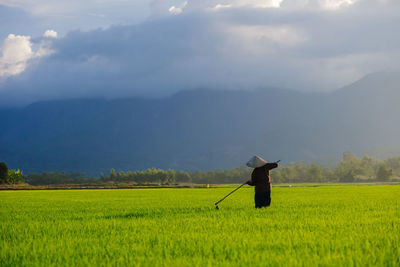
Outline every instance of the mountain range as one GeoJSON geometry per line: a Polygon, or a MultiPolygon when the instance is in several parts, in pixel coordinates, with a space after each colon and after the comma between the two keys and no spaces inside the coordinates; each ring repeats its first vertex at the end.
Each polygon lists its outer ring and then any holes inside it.
{"type": "Polygon", "coordinates": [[[0,110],[0,161],[4,161],[12,168],[22,169],[25,173],[49,171],[74,171],[97,175],[102,172],[108,173],[111,168],[118,170],[135,170],[155,167],[164,169],[189,170],[223,169],[241,166],[253,155],[257,154],[269,161],[281,159],[286,164],[293,161],[318,162],[327,166],[335,164],[346,149],[360,155],[367,153],[379,157],[400,154],[400,75],[396,73],[373,73],[350,85],[335,91],[326,93],[306,92],[277,88],[267,88],[255,90],[215,90],[207,89],[185,90],[168,97],[159,98],[89,99],[74,99],[37,102],[24,107],[4,108],[0,110]]]}

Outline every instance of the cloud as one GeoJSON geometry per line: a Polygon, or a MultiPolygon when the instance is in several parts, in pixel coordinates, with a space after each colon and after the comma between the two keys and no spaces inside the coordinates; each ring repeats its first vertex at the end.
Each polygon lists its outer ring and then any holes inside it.
{"type": "Polygon", "coordinates": [[[50,38],[57,38],[58,36],[57,32],[53,30],[46,30],[44,34],[43,33],[43,37],[50,38]]]}
{"type": "MultiPolygon", "coordinates": [[[[9,34],[7,38],[3,42],[0,50],[2,55],[0,58],[0,79],[20,74],[20,73],[24,72],[27,67],[30,60],[41,57],[49,55],[53,52],[49,47],[51,46],[51,43],[43,40],[40,44],[39,48],[35,53],[32,48],[34,44],[31,42],[31,38],[32,37],[28,36],[9,34]]],[[[44,34],[44,38],[45,37],[57,38],[57,32],[51,30],[47,30],[44,34]]]]}
{"type": "Polygon", "coordinates": [[[172,6],[169,8],[169,12],[173,14],[179,14],[183,12],[183,10],[186,6],[188,2],[186,1],[184,2],[178,7],[172,6]]]}
{"type": "Polygon", "coordinates": [[[285,8],[316,8],[332,10],[336,10],[340,8],[348,7],[356,3],[357,2],[362,1],[364,0],[283,0],[281,6],[285,8]]]}
{"type": "Polygon", "coordinates": [[[217,10],[223,8],[241,8],[245,7],[250,8],[277,8],[281,7],[293,9],[307,8],[320,9],[329,9],[333,10],[341,8],[350,6],[361,0],[205,0],[193,0],[188,2],[187,10],[197,10],[212,9],[217,10]]]}
{"type": "MultiPolygon", "coordinates": [[[[152,96],[168,95],[180,90],[203,87],[219,89],[251,89],[263,87],[283,87],[304,90],[327,91],[349,84],[371,72],[400,69],[400,36],[396,34],[399,23],[400,5],[398,1],[375,1],[371,0],[341,1],[304,0],[302,8],[297,6],[300,1],[199,1],[191,0],[183,7],[180,2],[175,6],[182,9],[178,16],[167,11],[171,6],[159,1],[153,1],[153,7],[159,14],[138,25],[113,26],[109,28],[84,32],[74,31],[61,38],[47,38],[47,55],[38,61],[24,60],[24,70],[17,75],[11,76],[0,86],[0,105],[20,103],[24,104],[39,100],[82,97],[105,97],[109,98],[141,95],[152,96]],[[269,7],[259,5],[269,3],[269,7]]],[[[40,47],[43,38],[35,44],[40,47]]]]}
{"type": "Polygon", "coordinates": [[[32,44],[29,36],[24,36],[9,34],[7,38],[4,41],[1,48],[2,56],[0,59],[0,77],[16,75],[24,71],[26,67],[28,60],[32,58],[34,54],[32,50],[32,44]]]}

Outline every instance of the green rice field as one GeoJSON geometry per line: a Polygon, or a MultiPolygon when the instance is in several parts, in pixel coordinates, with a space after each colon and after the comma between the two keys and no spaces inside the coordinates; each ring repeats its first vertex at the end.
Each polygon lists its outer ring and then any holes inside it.
{"type": "Polygon", "coordinates": [[[273,187],[271,208],[254,210],[254,188],[242,188],[222,202],[219,210],[215,210],[214,203],[232,190],[232,188],[177,189],[76,190],[0,191],[0,266],[239,266],[400,266],[400,185],[360,186],[307,187],[273,187]]]}

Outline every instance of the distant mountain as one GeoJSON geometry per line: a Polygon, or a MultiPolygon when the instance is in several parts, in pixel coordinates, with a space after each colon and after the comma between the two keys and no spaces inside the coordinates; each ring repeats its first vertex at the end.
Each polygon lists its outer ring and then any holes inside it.
{"type": "Polygon", "coordinates": [[[251,91],[201,90],[183,91],[167,98],[157,99],[134,98],[113,100],[91,99],[63,100],[34,103],[26,107],[0,110],[0,161],[6,161],[11,168],[21,168],[26,172],[53,171],[57,170],[86,172],[95,176],[101,172],[107,173],[112,168],[119,170],[133,170],[154,167],[190,170],[199,169],[223,169],[242,165],[252,154],[258,154],[270,161],[280,159],[285,163],[292,161],[317,161],[329,163],[331,159],[339,159],[343,151],[349,149],[358,154],[369,153],[376,156],[386,156],[391,153],[400,153],[400,75],[393,73],[372,74],[349,86],[332,93],[306,93],[275,88],[251,91]]]}

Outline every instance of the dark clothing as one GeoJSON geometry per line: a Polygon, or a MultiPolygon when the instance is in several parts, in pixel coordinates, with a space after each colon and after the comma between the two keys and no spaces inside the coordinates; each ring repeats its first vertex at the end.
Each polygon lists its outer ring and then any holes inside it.
{"type": "Polygon", "coordinates": [[[247,183],[250,185],[255,186],[255,192],[258,193],[264,193],[271,190],[271,185],[270,170],[275,168],[278,167],[278,163],[267,163],[267,164],[261,167],[255,168],[252,173],[250,182],[247,183]]]}
{"type": "Polygon", "coordinates": [[[270,206],[271,200],[271,191],[269,190],[265,192],[256,192],[255,195],[255,208],[259,208],[266,207],[270,206]]]}
{"type": "Polygon", "coordinates": [[[271,200],[271,183],[270,170],[278,167],[278,163],[267,163],[266,165],[254,169],[251,176],[251,180],[247,183],[250,185],[255,186],[255,207],[257,208],[266,207],[270,206],[271,200]]]}

